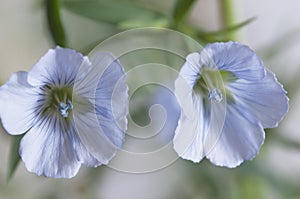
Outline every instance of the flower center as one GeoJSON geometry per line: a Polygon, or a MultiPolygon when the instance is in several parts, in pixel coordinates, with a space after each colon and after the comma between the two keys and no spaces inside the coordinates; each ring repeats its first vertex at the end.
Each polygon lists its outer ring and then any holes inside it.
{"type": "Polygon", "coordinates": [[[72,87],[58,87],[52,86],[54,87],[49,86],[45,86],[44,90],[45,90],[45,106],[44,112],[49,111],[53,111],[51,112],[58,111],[62,117],[67,118],[72,110],[73,109],[72,98],[72,87]]]}
{"type": "Polygon", "coordinates": [[[71,102],[68,98],[67,103],[61,102],[58,104],[58,109],[61,115],[66,118],[67,116],[68,118],[69,110],[70,112],[73,108],[72,102],[71,102]]]}
{"type": "Polygon", "coordinates": [[[235,75],[232,73],[228,71],[220,71],[211,69],[204,66],[202,69],[200,77],[194,87],[194,91],[200,93],[200,95],[207,96],[207,99],[217,103],[220,103],[223,99],[224,94],[227,98],[227,101],[229,98],[232,102],[232,97],[229,91],[225,88],[224,83],[231,82],[235,81],[237,79],[235,75]]]}
{"type": "Polygon", "coordinates": [[[213,88],[209,91],[208,95],[208,99],[211,100],[216,101],[214,102],[220,103],[222,101],[223,97],[222,93],[221,92],[218,88],[213,88]]]}

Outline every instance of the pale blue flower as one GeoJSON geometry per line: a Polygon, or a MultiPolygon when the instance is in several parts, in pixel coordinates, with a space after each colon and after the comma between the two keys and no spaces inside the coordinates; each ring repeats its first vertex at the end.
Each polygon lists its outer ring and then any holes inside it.
{"type": "Polygon", "coordinates": [[[13,135],[25,134],[21,141],[19,153],[28,170],[37,174],[57,178],[69,178],[75,176],[82,164],[91,167],[96,167],[102,164],[106,164],[115,155],[116,151],[122,145],[127,122],[126,118],[128,105],[127,94],[128,89],[125,80],[124,70],[118,61],[109,53],[96,53],[90,59],[73,50],[58,47],[50,49],[33,67],[29,72],[20,72],[14,73],[7,83],[0,88],[0,114],[2,123],[7,132],[13,135]]]}
{"type": "Polygon", "coordinates": [[[179,101],[181,108],[181,117],[178,124],[174,141],[174,147],[177,152],[182,158],[198,162],[206,157],[215,165],[230,167],[236,167],[245,160],[250,160],[255,157],[264,141],[265,137],[264,128],[275,128],[288,111],[288,99],[282,85],[277,80],[274,74],[264,66],[260,58],[248,47],[237,42],[227,42],[225,43],[215,43],[207,45],[200,53],[193,53],[187,56],[186,61],[181,70],[178,78],[175,83],[175,93],[179,101]]]}

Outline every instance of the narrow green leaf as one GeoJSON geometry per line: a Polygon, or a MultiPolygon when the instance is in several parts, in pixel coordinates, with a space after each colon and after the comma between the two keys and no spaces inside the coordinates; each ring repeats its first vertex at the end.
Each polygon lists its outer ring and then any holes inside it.
{"type": "Polygon", "coordinates": [[[19,145],[21,140],[23,136],[24,135],[17,135],[19,136],[14,136],[11,147],[9,159],[9,166],[8,170],[7,181],[9,181],[12,177],[14,173],[17,168],[18,164],[20,160],[19,149],[19,145]]]}
{"type": "Polygon", "coordinates": [[[154,11],[148,10],[131,3],[125,1],[103,0],[93,0],[81,1],[75,0],[77,1],[73,1],[67,0],[69,1],[64,1],[63,7],[68,10],[74,13],[88,18],[96,21],[100,21],[112,24],[118,24],[125,21],[130,21],[138,19],[147,21],[153,19],[163,17],[160,13],[154,11]]]}
{"type": "Polygon", "coordinates": [[[207,41],[211,42],[215,41],[228,40],[228,35],[231,33],[240,29],[254,21],[256,18],[257,17],[253,17],[251,18],[246,20],[242,22],[235,25],[231,26],[228,27],[218,31],[208,32],[202,32],[198,33],[198,37],[207,41]]]}
{"type": "Polygon", "coordinates": [[[192,6],[195,1],[196,0],[176,0],[174,6],[172,14],[172,18],[175,24],[177,24],[181,22],[184,18],[192,6]]]}
{"type": "Polygon", "coordinates": [[[50,32],[54,41],[56,45],[58,45],[62,47],[66,47],[67,46],[66,42],[66,38],[63,26],[61,21],[60,10],[60,0],[46,0],[46,8],[48,25],[50,32]]]}

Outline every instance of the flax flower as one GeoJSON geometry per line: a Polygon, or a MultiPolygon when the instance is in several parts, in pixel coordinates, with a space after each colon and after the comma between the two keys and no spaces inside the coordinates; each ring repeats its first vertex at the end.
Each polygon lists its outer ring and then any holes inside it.
{"type": "Polygon", "coordinates": [[[115,154],[117,149],[122,145],[126,128],[127,100],[127,88],[123,69],[119,62],[109,53],[95,53],[91,59],[71,49],[57,47],[54,49],[50,49],[32,68],[29,72],[16,72],[11,77],[0,89],[0,115],[2,123],[7,132],[12,135],[25,134],[20,143],[19,153],[28,170],[39,175],[56,178],[72,178],[78,171],[81,164],[91,167],[96,167],[102,164],[106,164],[115,154]]]}
{"type": "Polygon", "coordinates": [[[200,53],[193,53],[187,56],[186,61],[181,70],[178,78],[175,83],[175,93],[181,107],[181,117],[178,124],[174,141],[174,147],[177,152],[182,158],[198,162],[206,157],[215,165],[230,167],[236,167],[244,161],[253,159],[257,154],[265,139],[265,135],[264,128],[272,128],[276,127],[288,110],[288,99],[282,85],[277,80],[274,74],[264,66],[261,60],[249,47],[237,42],[231,42],[221,43],[208,44],[200,53]]]}

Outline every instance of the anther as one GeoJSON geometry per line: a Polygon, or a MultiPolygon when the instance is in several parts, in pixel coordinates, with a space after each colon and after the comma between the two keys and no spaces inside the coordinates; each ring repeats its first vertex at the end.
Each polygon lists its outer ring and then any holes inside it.
{"type": "Polygon", "coordinates": [[[60,102],[58,105],[58,109],[61,115],[66,118],[67,116],[68,118],[69,110],[70,112],[73,108],[73,106],[70,100],[68,98],[67,103],[67,104],[63,102],[60,102]]]}

